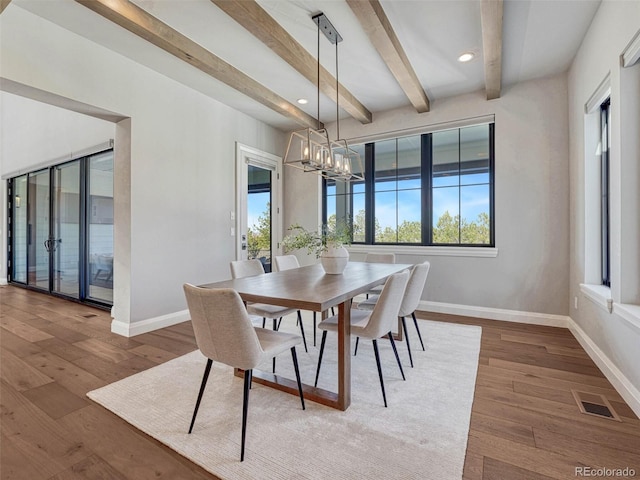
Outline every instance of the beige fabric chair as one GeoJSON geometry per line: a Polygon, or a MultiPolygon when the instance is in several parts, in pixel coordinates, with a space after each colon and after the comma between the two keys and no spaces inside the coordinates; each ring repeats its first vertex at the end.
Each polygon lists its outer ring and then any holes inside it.
{"type": "MultiPolygon", "coordinates": [[[[266,318],[273,319],[273,330],[278,330],[282,317],[291,314],[296,313],[296,309],[280,306],[261,303],[249,303],[246,310],[251,314],[256,315],[263,318],[263,329],[265,326],[266,318]]],[[[230,266],[232,276],[234,279],[265,274],[264,268],[261,261],[253,258],[252,260],[245,260],[231,261],[230,266]]],[[[300,312],[297,310],[298,320],[304,344],[305,352],[308,352],[305,335],[300,312]]],[[[275,359],[274,361],[274,372],[275,370],[275,359]]]]}
{"type": "MultiPolygon", "coordinates": [[[[281,271],[295,269],[300,267],[299,261],[295,255],[283,255],[281,256],[274,256],[274,265],[276,271],[281,271]]],[[[316,326],[317,320],[316,313],[314,310],[313,315],[313,345],[316,346],[316,326]]],[[[302,320],[300,310],[298,310],[299,322],[303,321],[302,320]]]]}
{"type": "MultiPolygon", "coordinates": [[[[371,312],[355,309],[351,309],[351,333],[360,337],[367,338],[372,340],[378,371],[385,408],[387,406],[387,402],[377,343],[377,339],[384,336],[388,337],[393,348],[395,356],[404,381],[405,377],[395,344],[391,330],[397,318],[400,307],[409,278],[409,271],[405,271],[392,275],[387,279],[382,292],[374,308],[371,312]]],[[[323,330],[315,382],[315,386],[317,386],[325,343],[328,330],[336,331],[338,327],[338,318],[334,315],[319,323],[318,327],[323,330]]]]}
{"type": "Polygon", "coordinates": [[[295,255],[283,255],[279,256],[274,256],[274,264],[277,271],[281,271],[293,269],[300,267],[299,261],[295,255]]]}
{"type": "MultiPolygon", "coordinates": [[[[367,253],[365,257],[365,263],[383,263],[394,264],[396,263],[395,254],[393,253],[367,253]]],[[[383,285],[379,285],[369,290],[366,294],[367,298],[371,295],[378,295],[382,292],[383,285]]]]}
{"type": "Polygon", "coordinates": [[[213,361],[223,363],[232,367],[244,370],[244,384],[241,453],[241,462],[244,456],[249,394],[253,369],[264,361],[290,349],[294,365],[302,407],[305,410],[304,400],[300,378],[295,346],[301,342],[301,336],[253,327],[242,300],[237,292],[232,289],[205,289],[186,284],[183,286],[198,347],[207,360],[203,377],[188,434],[192,431],[213,361]]]}
{"type": "Polygon", "coordinates": [[[365,257],[365,262],[370,263],[383,263],[394,264],[396,260],[394,253],[367,253],[365,257]]]}
{"type": "MultiPolygon", "coordinates": [[[[424,263],[415,265],[412,269],[403,300],[400,307],[399,314],[403,328],[409,355],[411,367],[413,367],[412,355],[405,317],[411,315],[413,319],[423,351],[425,350],[424,344],[415,314],[422,296],[425,286],[430,268],[430,262],[426,261],[424,263]]],[[[371,311],[375,306],[379,298],[378,296],[371,296],[370,298],[358,304],[356,308],[371,311]]],[[[357,351],[358,339],[356,345],[356,353],[357,351]]]]}

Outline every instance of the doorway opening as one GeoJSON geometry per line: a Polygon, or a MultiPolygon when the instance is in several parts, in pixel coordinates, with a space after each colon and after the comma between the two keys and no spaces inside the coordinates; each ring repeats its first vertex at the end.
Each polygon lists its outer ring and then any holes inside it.
{"type": "Polygon", "coordinates": [[[113,148],[8,179],[9,215],[8,280],[13,283],[68,298],[102,306],[113,306],[113,262],[114,240],[113,171],[114,161],[113,148]]]}

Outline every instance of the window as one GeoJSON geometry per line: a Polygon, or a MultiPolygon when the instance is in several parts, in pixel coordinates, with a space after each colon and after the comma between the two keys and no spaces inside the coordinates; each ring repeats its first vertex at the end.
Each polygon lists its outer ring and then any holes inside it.
{"type": "Polygon", "coordinates": [[[600,140],[599,144],[600,156],[601,180],[601,269],[602,285],[610,287],[610,228],[609,171],[609,159],[610,131],[609,127],[610,123],[610,99],[608,99],[600,105],[600,140]]]}
{"type": "Polygon", "coordinates": [[[324,181],[324,222],[334,226],[337,221],[351,221],[353,226],[353,243],[399,245],[493,246],[493,176],[494,162],[493,141],[494,131],[492,123],[416,135],[387,139],[355,146],[365,161],[365,182],[345,182],[330,180],[324,181]]]}

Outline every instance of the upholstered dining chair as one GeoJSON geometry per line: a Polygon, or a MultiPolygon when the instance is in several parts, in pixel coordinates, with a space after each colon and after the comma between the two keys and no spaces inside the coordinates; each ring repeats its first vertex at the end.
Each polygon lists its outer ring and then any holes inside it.
{"type": "MultiPolygon", "coordinates": [[[[386,395],[378,348],[377,339],[385,336],[389,337],[403,381],[405,377],[399,357],[391,331],[393,325],[397,317],[409,277],[409,271],[405,271],[391,275],[387,280],[376,304],[371,312],[351,308],[351,333],[359,337],[371,339],[373,345],[384,404],[387,408],[386,395]]],[[[327,330],[337,331],[338,325],[338,318],[334,315],[324,320],[318,324],[318,328],[323,330],[315,382],[314,386],[317,386],[327,334],[327,330]]]]}
{"type": "MultiPolygon", "coordinates": [[[[414,367],[413,362],[412,355],[405,317],[411,315],[413,319],[421,345],[423,352],[425,349],[424,344],[415,314],[420,302],[430,268],[430,262],[426,261],[416,265],[412,268],[410,277],[405,292],[399,311],[398,315],[401,320],[408,351],[411,367],[414,367]]],[[[373,310],[380,296],[371,296],[370,298],[358,304],[356,308],[364,310],[373,310]]],[[[359,340],[358,338],[356,341],[356,353],[359,340]]]]}
{"type": "Polygon", "coordinates": [[[370,263],[383,263],[394,264],[396,259],[394,253],[367,253],[365,257],[365,262],[370,263]]]}
{"type": "MultiPolygon", "coordinates": [[[[274,263],[276,271],[281,271],[294,269],[300,267],[299,261],[295,255],[282,255],[280,256],[274,256],[274,263]]],[[[316,325],[317,319],[315,310],[313,312],[313,345],[316,346],[316,325]]],[[[298,310],[298,321],[301,322],[302,320],[300,310],[298,310]]]]}
{"type": "MultiPolygon", "coordinates": [[[[280,306],[261,303],[247,303],[247,311],[251,314],[259,316],[263,318],[263,329],[267,318],[273,320],[273,330],[278,330],[279,324],[283,317],[290,314],[296,313],[296,309],[280,306]]],[[[230,266],[232,276],[234,279],[265,274],[264,268],[261,261],[253,258],[252,260],[245,260],[231,261],[230,266]]],[[[305,352],[308,352],[304,328],[301,319],[300,311],[297,310],[298,320],[305,350],[305,352]]],[[[275,371],[275,358],[274,360],[274,373],[275,371]]]]}
{"type": "MultiPolygon", "coordinates": [[[[365,257],[365,263],[382,263],[395,264],[396,262],[395,253],[367,253],[365,257]]],[[[369,290],[366,294],[367,299],[371,295],[379,295],[382,290],[383,285],[378,285],[369,290]]]]}
{"type": "Polygon", "coordinates": [[[234,289],[208,289],[186,284],[183,286],[198,348],[207,359],[204,373],[188,433],[192,432],[213,361],[244,370],[243,412],[242,419],[241,452],[240,459],[244,459],[248,405],[253,369],[264,361],[290,349],[294,366],[301,403],[304,411],[305,406],[295,347],[303,339],[297,335],[269,330],[253,326],[239,294],[234,289]]]}

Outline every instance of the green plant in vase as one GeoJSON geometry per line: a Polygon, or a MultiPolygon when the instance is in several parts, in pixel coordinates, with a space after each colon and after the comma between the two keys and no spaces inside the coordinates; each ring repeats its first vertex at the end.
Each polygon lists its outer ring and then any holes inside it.
{"type": "Polygon", "coordinates": [[[351,229],[349,223],[339,223],[335,228],[331,228],[327,225],[323,225],[316,231],[310,231],[298,224],[291,225],[288,230],[290,233],[285,236],[282,242],[283,248],[285,252],[290,252],[296,250],[306,250],[309,255],[314,255],[320,259],[326,273],[342,273],[348,261],[349,256],[348,252],[344,247],[351,244],[351,229]]]}

